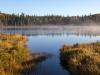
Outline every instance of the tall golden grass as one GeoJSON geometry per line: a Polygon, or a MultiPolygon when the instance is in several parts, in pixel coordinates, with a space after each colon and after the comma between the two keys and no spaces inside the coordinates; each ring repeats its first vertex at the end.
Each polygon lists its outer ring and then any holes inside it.
{"type": "Polygon", "coordinates": [[[73,75],[100,75],[100,42],[95,42],[97,43],[83,44],[76,44],[72,46],[64,45],[61,50],[61,55],[60,53],[61,57],[59,58],[61,58],[61,62],[65,68],[66,66],[67,70],[68,68],[69,70],[72,74],[73,75]]]}
{"type": "MultiPolygon", "coordinates": [[[[22,63],[32,60],[32,56],[27,47],[26,48],[27,43],[27,39],[28,40],[26,36],[22,36],[18,34],[0,34],[0,75],[19,75],[23,69],[27,68],[25,67],[29,68],[30,66],[30,64],[29,66],[26,62],[24,65],[22,63]]],[[[34,66],[34,64],[32,65],[31,63],[31,67],[32,66],[34,66]]]]}

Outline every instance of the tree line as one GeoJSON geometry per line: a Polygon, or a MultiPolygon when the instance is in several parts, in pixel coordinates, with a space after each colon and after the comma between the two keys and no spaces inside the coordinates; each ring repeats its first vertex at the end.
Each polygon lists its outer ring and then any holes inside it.
{"type": "Polygon", "coordinates": [[[5,25],[3,26],[9,25],[13,26],[14,25],[18,26],[29,25],[70,25],[71,24],[78,25],[86,23],[95,23],[100,24],[100,14],[96,14],[92,15],[91,14],[87,16],[86,15],[82,16],[65,16],[67,17],[63,16],[55,15],[39,16],[33,15],[34,16],[26,15],[23,13],[19,14],[21,15],[17,14],[19,15],[13,14],[9,14],[0,12],[0,25],[5,25]]]}

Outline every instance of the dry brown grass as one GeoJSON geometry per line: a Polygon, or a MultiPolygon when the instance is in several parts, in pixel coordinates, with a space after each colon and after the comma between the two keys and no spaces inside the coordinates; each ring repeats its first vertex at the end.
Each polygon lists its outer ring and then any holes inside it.
{"type": "Polygon", "coordinates": [[[39,55],[38,54],[38,58],[37,58],[31,54],[28,49],[26,45],[27,45],[27,40],[28,40],[26,36],[22,36],[18,34],[0,34],[0,75],[20,75],[23,71],[25,72],[36,66],[37,62],[33,61],[35,60],[38,59],[37,60],[41,59],[39,55]]]}
{"type": "Polygon", "coordinates": [[[62,49],[61,50],[61,62],[64,63],[65,67],[68,67],[72,74],[75,75],[100,75],[100,42],[95,42],[97,43],[83,44],[76,44],[72,46],[64,45],[62,49]]]}

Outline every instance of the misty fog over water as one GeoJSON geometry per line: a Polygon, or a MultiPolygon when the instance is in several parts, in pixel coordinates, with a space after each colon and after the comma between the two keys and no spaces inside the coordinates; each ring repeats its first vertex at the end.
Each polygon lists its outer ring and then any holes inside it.
{"type": "Polygon", "coordinates": [[[35,35],[39,35],[54,34],[66,34],[64,33],[69,34],[79,34],[94,35],[99,35],[100,33],[100,26],[98,25],[93,25],[87,26],[89,25],[85,26],[87,25],[80,26],[76,25],[78,26],[69,25],[71,26],[60,25],[62,26],[55,26],[57,25],[53,26],[47,25],[49,26],[5,26],[0,28],[0,32],[3,33],[17,33],[29,35],[29,34],[33,35],[37,34],[35,35]]]}
{"type": "Polygon", "coordinates": [[[7,33],[11,34],[18,33],[23,35],[27,35],[28,39],[29,39],[28,42],[28,47],[31,52],[46,53],[53,55],[53,56],[44,61],[38,65],[36,69],[34,69],[29,73],[25,75],[70,75],[69,71],[64,69],[61,64],[59,56],[60,48],[65,44],[72,45],[78,43],[88,43],[100,41],[100,27],[99,25],[83,26],[77,26],[79,25],[75,26],[72,25],[68,26],[63,25],[55,26],[57,25],[53,26],[47,25],[49,26],[9,26],[1,27],[0,29],[0,33],[7,33]]]}

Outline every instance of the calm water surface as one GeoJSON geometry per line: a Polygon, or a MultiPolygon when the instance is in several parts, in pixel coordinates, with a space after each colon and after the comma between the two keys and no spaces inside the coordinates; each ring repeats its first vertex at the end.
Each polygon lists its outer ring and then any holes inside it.
{"type": "MultiPolygon", "coordinates": [[[[93,42],[100,41],[100,39],[99,32],[97,36],[97,34],[98,30],[97,32],[95,28],[94,32],[95,30],[96,32],[94,33],[93,34],[93,35],[87,35],[86,34],[90,34],[89,30],[88,33],[87,33],[87,30],[84,35],[82,30],[82,34],[78,35],[80,31],[76,31],[77,29],[73,31],[72,31],[73,29],[71,28],[71,31],[68,31],[68,27],[67,29],[58,30],[54,29],[53,30],[49,29],[50,30],[46,29],[45,30],[43,29],[39,29],[41,28],[37,29],[35,27],[35,30],[31,29],[32,30],[28,29],[6,29],[6,30],[4,29],[0,30],[0,32],[5,33],[18,33],[26,35],[28,35],[29,40],[28,43],[28,48],[29,48],[31,52],[40,52],[52,54],[52,57],[49,58],[38,65],[36,69],[31,71],[29,74],[30,75],[70,75],[70,73],[61,66],[59,56],[60,51],[59,53],[59,51],[61,47],[65,44],[72,45],[76,43],[88,43],[93,42]],[[96,33],[96,35],[94,35],[94,34],[96,33]]],[[[91,31],[91,34],[93,33],[91,31]]]]}
{"type": "Polygon", "coordinates": [[[48,53],[53,54],[53,57],[49,58],[38,65],[38,67],[29,74],[32,75],[70,75],[69,72],[64,69],[63,68],[60,63],[59,54],[59,49],[65,44],[72,45],[76,43],[88,43],[93,42],[100,41],[100,36],[80,35],[75,35],[71,34],[67,35],[67,34],[58,35],[54,34],[56,35],[43,35],[29,36],[29,40],[28,45],[29,49],[33,52],[44,52],[48,53]]]}

